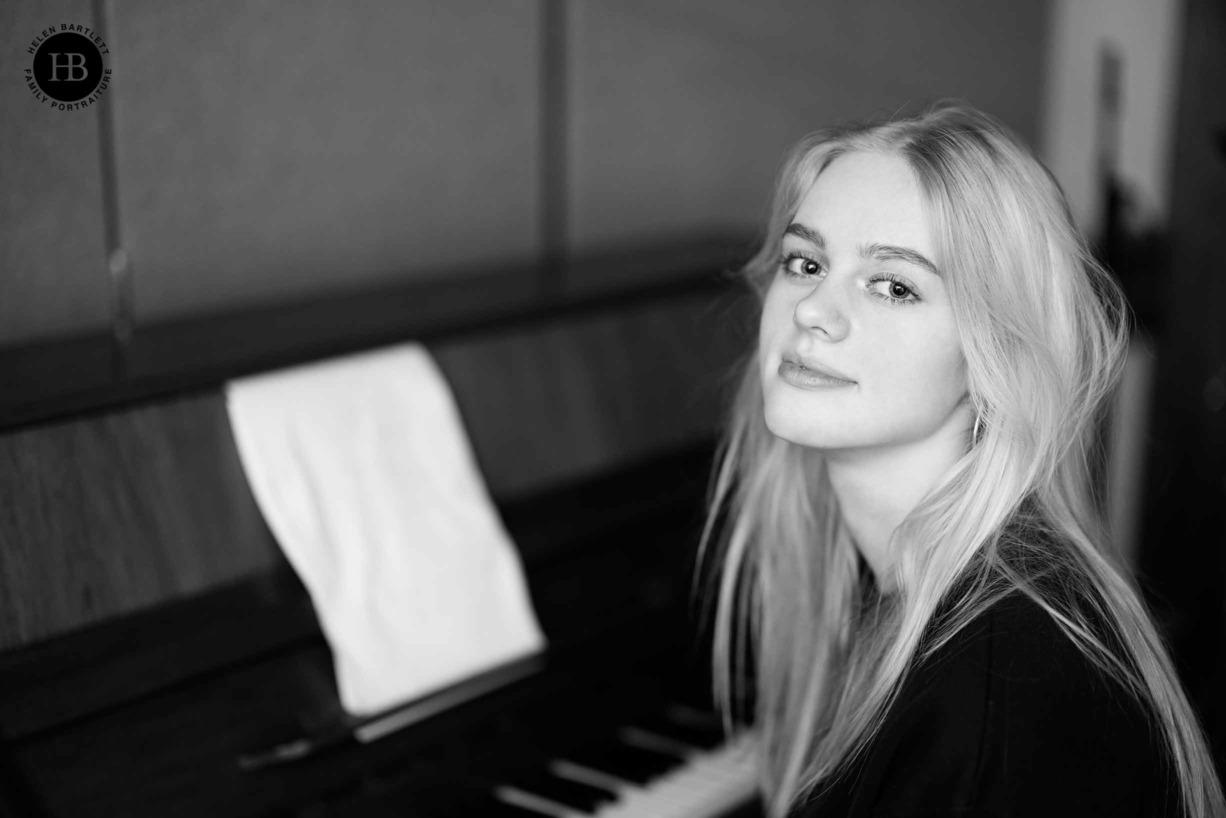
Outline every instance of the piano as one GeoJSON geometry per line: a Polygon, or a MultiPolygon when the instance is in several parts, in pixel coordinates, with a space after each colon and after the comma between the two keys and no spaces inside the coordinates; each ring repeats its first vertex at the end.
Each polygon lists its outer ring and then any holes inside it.
{"type": "MultiPolygon", "coordinates": [[[[538,304],[480,305],[459,318],[437,305],[462,301],[461,284],[433,284],[156,327],[109,345],[113,373],[105,381],[52,376],[0,403],[0,542],[0,814],[17,818],[180,816],[557,816],[760,817],[750,731],[739,723],[727,734],[710,701],[709,643],[695,582],[695,558],[726,376],[753,333],[750,299],[703,263],[665,283],[538,304]],[[221,386],[231,377],[412,338],[425,342],[453,390],[485,480],[523,560],[533,603],[550,645],[545,653],[411,704],[394,728],[365,733],[339,706],[330,654],[305,590],[276,547],[244,480],[226,418],[221,386]]],[[[80,344],[0,356],[0,369],[73,373],[45,363],[80,351],[80,344]]]]}

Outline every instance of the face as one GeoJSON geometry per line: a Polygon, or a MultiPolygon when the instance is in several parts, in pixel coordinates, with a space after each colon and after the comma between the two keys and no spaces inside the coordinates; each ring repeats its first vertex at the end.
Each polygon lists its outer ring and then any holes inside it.
{"type": "Polygon", "coordinates": [[[882,153],[850,153],[833,160],[812,185],[782,239],[782,260],[766,296],[760,327],[760,364],[767,427],[778,437],[831,453],[905,445],[949,431],[962,421],[954,413],[966,393],[966,371],[952,311],[939,270],[928,210],[914,174],[902,158],[882,153]],[[837,381],[814,372],[819,368],[837,377],[837,381]]]}

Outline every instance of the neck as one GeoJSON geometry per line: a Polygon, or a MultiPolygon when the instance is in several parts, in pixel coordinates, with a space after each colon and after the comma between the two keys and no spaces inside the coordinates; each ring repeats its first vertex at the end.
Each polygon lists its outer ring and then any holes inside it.
{"type": "Polygon", "coordinates": [[[892,553],[889,540],[898,526],[964,453],[966,424],[956,411],[955,417],[934,434],[922,440],[887,447],[827,452],[826,457],[831,486],[837,498],[841,517],[857,548],[866,561],[883,593],[890,593],[896,589],[895,571],[896,554],[892,553]]]}

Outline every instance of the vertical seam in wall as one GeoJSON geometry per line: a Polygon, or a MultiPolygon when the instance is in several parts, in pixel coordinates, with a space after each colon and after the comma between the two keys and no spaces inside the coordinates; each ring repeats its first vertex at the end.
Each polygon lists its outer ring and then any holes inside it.
{"type": "MultiPolygon", "coordinates": [[[[105,231],[105,242],[110,298],[110,323],[112,379],[117,382],[124,381],[127,373],[127,352],[133,329],[133,292],[130,261],[123,246],[118,189],[115,144],[114,109],[111,102],[114,90],[99,100],[99,120],[98,125],[102,196],[102,208],[105,231]]],[[[92,0],[94,29],[104,40],[109,41],[109,27],[110,9],[108,0],[92,0]]],[[[112,49],[111,66],[115,61],[115,53],[112,49]]],[[[112,67],[112,83],[117,74],[112,67]]]]}
{"type": "Polygon", "coordinates": [[[541,299],[547,302],[561,295],[566,289],[564,275],[567,235],[567,171],[568,167],[567,134],[567,33],[566,0],[541,0],[540,119],[539,191],[542,252],[538,289],[541,299]]]}

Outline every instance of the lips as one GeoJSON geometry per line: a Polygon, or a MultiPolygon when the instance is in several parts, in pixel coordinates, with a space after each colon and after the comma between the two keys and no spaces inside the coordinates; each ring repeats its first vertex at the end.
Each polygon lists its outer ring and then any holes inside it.
{"type": "Polygon", "coordinates": [[[856,381],[836,370],[818,363],[795,352],[790,351],[783,354],[783,360],[793,363],[806,369],[829,377],[854,383],[856,381]]]}

